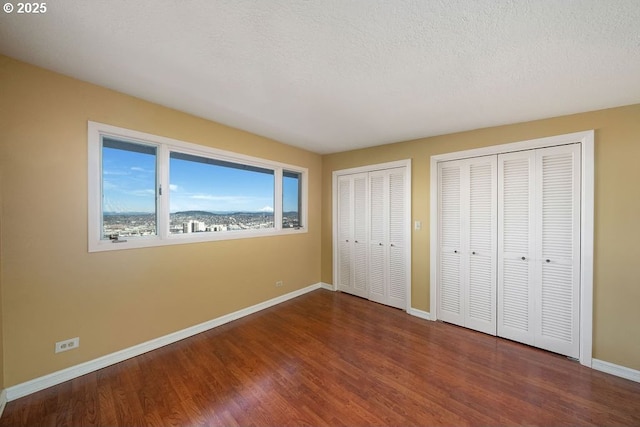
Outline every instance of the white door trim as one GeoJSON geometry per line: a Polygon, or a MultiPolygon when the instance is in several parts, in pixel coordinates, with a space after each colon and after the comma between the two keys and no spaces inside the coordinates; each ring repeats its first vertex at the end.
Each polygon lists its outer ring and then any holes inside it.
{"type": "Polygon", "coordinates": [[[586,366],[592,367],[593,297],[593,252],[594,230],[594,130],[586,131],[529,140],[431,156],[430,163],[430,312],[431,320],[437,320],[437,297],[438,233],[438,163],[444,161],[496,154],[576,143],[581,143],[581,252],[580,275],[580,363],[586,366]]]}
{"type": "Polygon", "coordinates": [[[406,237],[405,241],[408,242],[406,249],[405,267],[407,272],[406,297],[406,306],[404,310],[409,312],[411,308],[411,257],[412,251],[411,244],[412,240],[411,235],[412,213],[411,208],[412,194],[411,175],[412,177],[411,164],[411,159],[402,160],[389,162],[333,171],[332,176],[332,246],[333,268],[333,280],[334,288],[337,288],[338,279],[337,275],[338,269],[338,250],[337,246],[338,238],[338,233],[337,220],[338,216],[337,205],[338,177],[340,176],[401,167],[405,167],[405,177],[406,181],[405,192],[406,237]]]}

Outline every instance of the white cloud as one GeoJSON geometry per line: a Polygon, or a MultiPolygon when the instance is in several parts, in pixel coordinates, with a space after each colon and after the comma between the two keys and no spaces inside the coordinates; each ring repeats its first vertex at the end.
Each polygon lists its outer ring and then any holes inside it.
{"type": "Polygon", "coordinates": [[[258,210],[261,212],[273,212],[274,210],[273,208],[269,206],[266,206],[258,210]]]}
{"type": "Polygon", "coordinates": [[[191,199],[202,200],[215,201],[238,202],[243,202],[249,200],[249,198],[241,196],[218,196],[207,194],[196,194],[190,196],[191,199]]]}
{"type": "Polygon", "coordinates": [[[141,172],[148,173],[155,173],[155,171],[150,169],[145,169],[141,167],[137,167],[135,166],[130,168],[131,171],[141,172]]]}
{"type": "Polygon", "coordinates": [[[103,170],[103,175],[120,176],[125,176],[130,175],[130,173],[122,171],[112,170],[103,170]]]}
{"type": "Polygon", "coordinates": [[[175,191],[175,192],[179,191],[179,187],[175,184],[170,184],[170,191],[175,191]]]}
{"type": "Polygon", "coordinates": [[[148,196],[155,196],[155,190],[153,189],[142,189],[138,190],[133,190],[126,193],[135,196],[147,197],[148,196]]]}

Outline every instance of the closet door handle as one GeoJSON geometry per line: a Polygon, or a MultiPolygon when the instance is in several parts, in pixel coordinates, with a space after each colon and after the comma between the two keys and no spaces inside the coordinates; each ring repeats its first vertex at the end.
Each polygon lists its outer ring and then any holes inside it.
{"type": "Polygon", "coordinates": [[[349,242],[348,238],[347,240],[346,238],[346,242],[349,242]]]}
{"type": "Polygon", "coordinates": [[[549,263],[552,261],[550,259],[546,259],[546,262],[549,263]]]}
{"type": "Polygon", "coordinates": [[[359,243],[356,239],[355,242],[355,243],[359,243]]]}
{"type": "Polygon", "coordinates": [[[383,246],[383,243],[380,243],[377,245],[382,246],[383,246]]]}
{"type": "Polygon", "coordinates": [[[473,250],[472,255],[476,255],[476,252],[474,251],[473,250]]]}
{"type": "Polygon", "coordinates": [[[457,250],[453,250],[455,251],[453,252],[457,254],[459,252],[457,250]]]}
{"type": "Polygon", "coordinates": [[[395,245],[394,244],[390,244],[391,247],[395,247],[395,245]]]}
{"type": "Polygon", "coordinates": [[[526,260],[526,257],[525,258],[524,256],[520,258],[524,261],[526,260]]]}

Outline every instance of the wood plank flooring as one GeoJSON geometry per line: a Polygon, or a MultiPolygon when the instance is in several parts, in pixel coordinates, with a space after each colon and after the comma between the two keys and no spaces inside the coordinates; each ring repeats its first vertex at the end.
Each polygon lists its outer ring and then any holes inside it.
{"type": "Polygon", "coordinates": [[[254,425],[258,426],[353,425],[640,425],[640,384],[592,370],[557,355],[443,323],[422,320],[395,309],[344,294],[318,290],[282,304],[171,345],[8,403],[0,422],[0,426],[71,425],[131,426],[204,425],[254,425]]]}

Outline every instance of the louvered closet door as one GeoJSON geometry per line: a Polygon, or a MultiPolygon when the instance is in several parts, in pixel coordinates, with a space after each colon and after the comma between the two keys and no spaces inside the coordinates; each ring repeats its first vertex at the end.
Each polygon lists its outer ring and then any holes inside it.
{"type": "Polygon", "coordinates": [[[406,308],[406,299],[408,275],[406,257],[408,241],[407,231],[405,193],[406,188],[405,175],[405,168],[392,169],[388,171],[388,198],[389,202],[388,213],[388,247],[389,253],[388,270],[388,284],[387,305],[402,309],[406,308]]]}
{"type": "Polygon", "coordinates": [[[534,220],[535,192],[535,151],[524,151],[499,155],[498,160],[498,207],[498,320],[497,331],[499,336],[532,345],[534,341],[533,319],[534,303],[533,287],[535,270],[533,262],[533,255],[535,251],[534,220]]]}
{"type": "Polygon", "coordinates": [[[367,238],[367,197],[368,193],[367,189],[368,183],[367,174],[358,174],[353,177],[353,188],[354,210],[353,216],[354,220],[353,225],[353,286],[352,293],[361,297],[368,297],[367,275],[368,273],[367,238]]]}
{"type": "Polygon", "coordinates": [[[338,252],[337,256],[338,260],[337,264],[338,270],[337,276],[338,280],[337,288],[341,291],[351,293],[353,292],[352,273],[352,246],[351,242],[352,238],[353,218],[353,199],[352,195],[353,191],[353,179],[348,176],[340,176],[338,179],[337,189],[338,195],[337,199],[338,221],[338,243],[337,248],[338,252]]]}
{"type": "Polygon", "coordinates": [[[579,335],[580,199],[580,145],[570,145],[499,155],[498,193],[499,203],[498,264],[498,335],[548,350],[573,357],[579,357],[579,335]]]}
{"type": "Polygon", "coordinates": [[[464,311],[461,252],[462,244],[462,223],[461,200],[462,170],[466,161],[451,161],[438,164],[439,201],[439,240],[438,287],[438,319],[458,325],[464,326],[464,311]]]}
{"type": "Polygon", "coordinates": [[[369,213],[370,217],[369,240],[369,299],[376,302],[402,309],[406,308],[406,299],[408,274],[406,262],[407,235],[405,188],[405,167],[369,172],[369,213]]]}
{"type": "Polygon", "coordinates": [[[463,160],[439,163],[440,248],[438,277],[439,317],[445,321],[494,335],[496,334],[496,190],[496,155],[463,160]]]}
{"type": "Polygon", "coordinates": [[[468,160],[469,194],[468,199],[468,225],[464,228],[468,229],[468,246],[463,249],[463,256],[468,269],[468,276],[462,280],[466,284],[465,297],[465,326],[479,331],[494,335],[496,334],[496,290],[497,198],[497,156],[491,156],[468,160]]]}
{"type": "Polygon", "coordinates": [[[535,287],[538,319],[535,324],[535,345],[539,347],[575,358],[579,358],[579,310],[580,284],[579,279],[580,231],[580,146],[575,144],[565,146],[536,150],[536,165],[539,178],[536,204],[539,208],[535,227],[539,230],[536,271],[540,285],[535,287]]]}
{"type": "Polygon", "coordinates": [[[369,299],[386,305],[386,280],[387,274],[386,270],[388,231],[387,227],[388,219],[386,207],[386,200],[388,193],[385,183],[385,179],[386,175],[385,171],[377,171],[369,173],[369,216],[370,214],[369,230],[369,299]]]}
{"type": "Polygon", "coordinates": [[[367,173],[341,176],[338,179],[338,277],[338,290],[363,297],[368,297],[367,281],[368,265],[366,240],[367,236],[367,173]]]}

